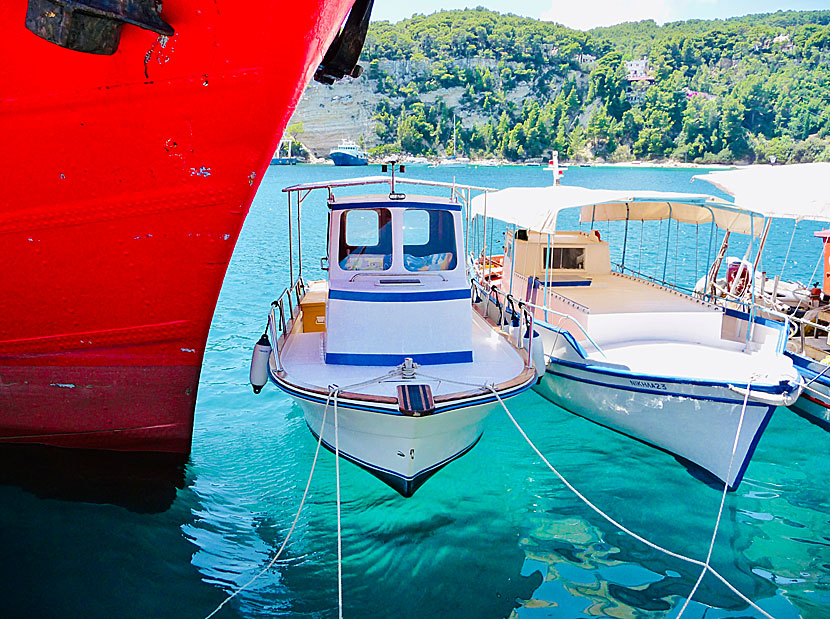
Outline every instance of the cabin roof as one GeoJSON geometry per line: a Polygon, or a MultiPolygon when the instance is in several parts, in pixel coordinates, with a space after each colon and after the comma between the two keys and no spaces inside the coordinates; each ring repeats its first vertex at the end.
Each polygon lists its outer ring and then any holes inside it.
{"type": "Polygon", "coordinates": [[[405,198],[393,197],[404,195],[400,193],[394,194],[379,194],[352,196],[345,196],[337,198],[333,197],[329,200],[329,208],[333,209],[356,208],[376,208],[380,207],[395,208],[411,207],[416,205],[451,210],[460,210],[460,204],[455,200],[445,197],[416,194],[405,194],[405,198]]]}

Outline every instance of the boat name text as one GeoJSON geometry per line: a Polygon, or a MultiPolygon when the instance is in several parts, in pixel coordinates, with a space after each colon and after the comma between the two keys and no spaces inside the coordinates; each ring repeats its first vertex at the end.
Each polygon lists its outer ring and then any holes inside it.
{"type": "Polygon", "coordinates": [[[641,388],[654,389],[658,390],[667,391],[667,387],[665,384],[653,382],[637,380],[630,380],[631,385],[637,387],[641,388]]]}

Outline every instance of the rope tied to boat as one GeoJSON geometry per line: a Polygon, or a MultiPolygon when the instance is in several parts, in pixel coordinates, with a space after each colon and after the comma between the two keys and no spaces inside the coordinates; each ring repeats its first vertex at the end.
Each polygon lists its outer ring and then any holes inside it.
{"type": "MultiPolygon", "coordinates": [[[[335,385],[329,385],[329,398],[333,398],[334,407],[335,459],[336,481],[336,502],[337,524],[337,543],[338,565],[338,615],[339,619],[343,619],[342,569],[342,544],[341,511],[340,476],[340,467],[338,413],[338,397],[340,393],[340,388],[335,385]]],[[[321,426],[321,437],[323,428],[321,426]]]]}
{"type": "MultiPolygon", "coordinates": [[[[618,529],[644,544],[667,555],[698,566],[703,568],[703,573],[709,571],[741,599],[768,619],[775,619],[742,593],[728,581],[708,563],[709,558],[704,562],[669,550],[637,534],[615,520],[595,505],[569,482],[547,459],[529,437],[509,410],[493,384],[485,385],[493,394],[519,432],[532,449],[551,471],[559,478],[562,483],[584,503],[595,512],[618,529]]],[[[745,397],[741,420],[746,407],[750,389],[748,383],[745,397]]],[[[740,434],[740,423],[737,438],[740,434]]],[[[697,584],[692,592],[696,590],[697,584]]],[[[714,535],[712,543],[714,545],[714,535]]],[[[718,524],[720,519],[719,513],[718,524]]]]}
{"type": "MultiPolygon", "coordinates": [[[[688,605],[691,601],[707,571],[711,569],[710,562],[718,531],[721,519],[726,497],[729,487],[728,481],[724,481],[724,487],[716,520],[705,562],[705,566],[679,612],[677,618],[682,617],[688,605]]],[[[730,479],[735,456],[745,415],[746,409],[748,404],[753,376],[747,384],[747,386],[738,423],[727,472],[726,479],[730,479]]]]}
{"type": "MultiPolygon", "coordinates": [[[[259,571],[256,575],[223,600],[205,619],[209,619],[221,610],[223,606],[245,590],[258,578],[273,567],[277,561],[290,540],[302,512],[314,474],[314,470],[317,465],[317,459],[320,454],[320,446],[323,441],[323,429],[326,425],[326,418],[329,408],[329,403],[334,396],[335,418],[335,424],[337,419],[337,399],[340,389],[334,385],[329,385],[329,396],[326,400],[326,405],[323,411],[323,420],[320,426],[320,433],[317,439],[317,447],[314,451],[314,458],[311,462],[311,466],[302,499],[286,536],[277,552],[264,568],[259,571]]],[[[338,552],[339,554],[340,520],[340,480],[338,476],[338,511],[337,515],[338,533],[338,552]]],[[[340,614],[341,619],[343,614],[342,596],[341,595],[340,614]]]]}

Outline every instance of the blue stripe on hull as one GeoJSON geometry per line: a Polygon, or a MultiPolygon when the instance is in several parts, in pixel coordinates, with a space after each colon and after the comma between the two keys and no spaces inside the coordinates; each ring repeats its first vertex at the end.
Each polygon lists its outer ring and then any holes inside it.
{"type": "MultiPolygon", "coordinates": [[[[598,386],[624,391],[657,395],[679,397],[697,400],[733,404],[742,406],[743,398],[735,399],[689,394],[630,386],[631,387],[597,381],[558,372],[551,369],[552,364],[548,367],[547,372],[555,376],[598,386]]],[[[639,375],[631,374],[624,377],[645,382],[664,382],[663,378],[655,378],[645,375],[639,375]]],[[[767,405],[748,401],[747,406],[767,406],[767,405]]],[[[714,386],[728,388],[726,383],[716,384],[706,386],[714,386]]],[[[690,383],[689,386],[700,386],[699,383],[690,383]]],[[[672,381],[681,384],[686,384],[678,381],[672,381]]],[[[585,369],[585,371],[593,371],[593,369],[585,369]]]]}
{"type": "MultiPolygon", "coordinates": [[[[713,387],[728,388],[731,384],[742,386],[746,383],[731,383],[727,382],[697,379],[690,379],[673,376],[651,375],[640,374],[627,370],[613,368],[597,365],[592,365],[589,361],[585,363],[578,363],[557,359],[555,363],[571,368],[587,372],[617,377],[621,379],[637,380],[649,382],[661,382],[688,385],[698,387],[713,387]]],[[[789,385],[785,380],[778,385],[753,385],[751,390],[766,393],[779,394],[783,392],[789,392],[793,389],[785,389],[782,385],[789,385]]],[[[695,397],[682,394],[673,394],[685,397],[695,397]]],[[[662,390],[655,393],[667,393],[662,390]]],[[[596,383],[604,385],[606,383],[596,383]]],[[[743,399],[739,400],[742,404],[743,399]]],[[[632,388],[635,392],[637,389],[632,388]]],[[[541,326],[537,323],[537,327],[541,326]]]]}
{"type": "Polygon", "coordinates": [[[368,302],[411,302],[457,300],[470,300],[472,291],[468,288],[460,289],[438,290],[423,292],[409,292],[355,291],[335,289],[329,289],[329,299],[368,302]]]}
{"type": "Polygon", "coordinates": [[[411,358],[416,363],[422,365],[435,365],[465,363],[471,363],[473,359],[472,351],[455,351],[451,352],[429,353],[394,354],[335,353],[326,352],[325,357],[326,364],[339,365],[380,366],[397,366],[403,364],[406,358],[411,358]]]}

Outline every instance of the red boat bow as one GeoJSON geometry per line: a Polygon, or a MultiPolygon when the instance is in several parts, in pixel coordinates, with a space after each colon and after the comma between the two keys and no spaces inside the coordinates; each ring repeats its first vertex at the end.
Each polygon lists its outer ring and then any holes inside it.
{"type": "Polygon", "coordinates": [[[0,132],[2,136],[0,195],[0,442],[28,442],[112,449],[189,452],[198,379],[209,327],[228,262],[252,199],[301,94],[346,17],[353,0],[280,2],[165,0],[161,17],[176,30],[170,38],[126,24],[113,55],[86,54],[50,43],[27,29],[25,2],[0,5],[5,60],[0,67],[0,132]]]}

